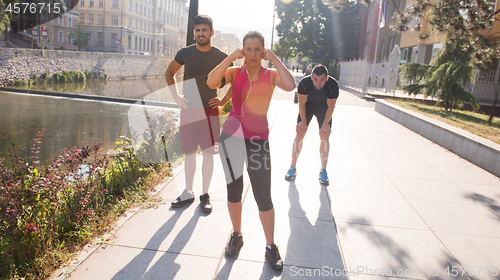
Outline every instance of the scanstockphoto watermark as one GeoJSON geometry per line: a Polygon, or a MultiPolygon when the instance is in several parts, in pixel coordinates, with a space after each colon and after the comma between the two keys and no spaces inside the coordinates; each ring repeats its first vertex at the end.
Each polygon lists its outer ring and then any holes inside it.
{"type": "Polygon", "coordinates": [[[290,269],[290,276],[295,277],[332,277],[351,276],[368,275],[408,277],[421,277],[427,274],[423,269],[386,269],[382,267],[380,268],[373,269],[366,266],[349,267],[349,269],[344,268],[340,269],[327,266],[323,266],[321,269],[305,268],[293,266],[290,269]]]}
{"type": "Polygon", "coordinates": [[[305,268],[294,266],[290,267],[290,276],[295,277],[337,277],[346,276],[373,275],[387,277],[401,277],[405,278],[422,277],[447,277],[451,276],[455,277],[462,276],[489,276],[498,277],[500,274],[498,266],[463,266],[429,267],[424,269],[420,268],[416,269],[404,268],[371,268],[367,266],[359,266],[340,269],[327,266],[323,266],[321,269],[305,268]]]}

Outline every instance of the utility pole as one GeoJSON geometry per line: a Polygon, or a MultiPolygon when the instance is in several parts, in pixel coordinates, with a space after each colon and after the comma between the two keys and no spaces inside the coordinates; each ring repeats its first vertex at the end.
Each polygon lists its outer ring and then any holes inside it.
{"type": "Polygon", "coordinates": [[[188,21],[187,32],[186,47],[195,43],[194,35],[193,33],[194,25],[193,23],[194,19],[198,14],[198,6],[199,1],[197,0],[190,0],[189,14],[188,21]]]}
{"type": "Polygon", "coordinates": [[[124,53],[124,49],[123,42],[124,42],[123,37],[123,8],[125,1],[121,1],[120,3],[121,15],[121,22],[120,39],[120,47],[121,53],[124,53]]]}
{"type": "Polygon", "coordinates": [[[276,7],[276,0],[274,1],[273,12],[273,22],[272,29],[271,46],[271,50],[273,50],[273,43],[274,35],[275,23],[276,7]]]}
{"type": "MultiPolygon", "coordinates": [[[[37,13],[38,25],[37,30],[38,28],[39,42],[39,47],[41,50],[41,32],[40,17],[40,13],[37,13]]],[[[37,9],[39,6],[39,0],[37,0],[37,9]]]]}

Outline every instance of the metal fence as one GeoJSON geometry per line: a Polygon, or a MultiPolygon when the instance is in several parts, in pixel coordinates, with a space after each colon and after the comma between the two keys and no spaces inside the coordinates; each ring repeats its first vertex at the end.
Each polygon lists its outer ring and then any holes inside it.
{"type": "MultiPolygon", "coordinates": [[[[402,91],[395,88],[403,83],[399,80],[400,50],[397,45],[390,54],[389,61],[378,63],[374,65],[365,60],[350,61],[341,63],[339,81],[343,85],[357,90],[365,94],[367,93],[374,92],[381,94],[393,95],[405,95],[402,91]]],[[[500,61],[496,70],[482,71],[476,70],[475,78],[473,84],[466,86],[465,89],[472,93],[476,98],[479,104],[484,105],[492,105],[497,97],[496,103],[500,103],[500,61]]]]}

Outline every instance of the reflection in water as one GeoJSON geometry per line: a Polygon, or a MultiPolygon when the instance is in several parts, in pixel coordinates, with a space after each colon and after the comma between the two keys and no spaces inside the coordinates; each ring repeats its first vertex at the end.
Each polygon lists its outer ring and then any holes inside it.
{"type": "Polygon", "coordinates": [[[65,148],[69,149],[75,146],[79,148],[104,142],[105,146],[102,152],[114,147],[114,142],[122,135],[129,136],[127,115],[130,105],[111,103],[48,97],[0,92],[0,158],[6,158],[6,165],[10,166],[7,140],[2,134],[10,135],[20,156],[24,158],[28,157],[33,140],[39,131],[46,129],[45,134],[42,139],[39,157],[42,165],[47,166],[54,160],[58,150],[65,148]]]}
{"type": "MultiPolygon", "coordinates": [[[[125,98],[134,99],[141,99],[145,96],[151,93],[166,87],[166,82],[164,78],[159,79],[144,79],[128,80],[94,81],[65,83],[50,83],[27,86],[13,86],[14,88],[48,91],[93,95],[125,98]]],[[[162,102],[167,102],[176,103],[169,93],[162,102]]]]}

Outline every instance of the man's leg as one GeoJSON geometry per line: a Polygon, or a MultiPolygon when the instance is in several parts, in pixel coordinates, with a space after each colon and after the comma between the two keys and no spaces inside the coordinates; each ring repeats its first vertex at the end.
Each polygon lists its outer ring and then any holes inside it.
{"type": "Polygon", "coordinates": [[[320,182],[323,184],[328,184],[329,182],[326,169],[328,158],[330,146],[329,142],[329,138],[331,131],[332,120],[331,119],[327,125],[323,125],[325,118],[326,112],[326,108],[324,109],[318,110],[315,114],[318,121],[319,128],[320,144],[319,153],[320,151],[321,167],[319,177],[320,182]]]}
{"type": "Polygon", "coordinates": [[[291,180],[295,178],[296,174],[296,166],[298,158],[302,148],[303,142],[303,140],[307,131],[309,122],[310,122],[311,117],[307,114],[307,110],[306,112],[306,116],[307,120],[306,119],[305,126],[301,119],[300,114],[299,115],[297,119],[296,134],[296,136],[293,143],[292,154],[291,165],[289,169],[285,175],[285,179],[287,180],[291,180]]]}
{"type": "Polygon", "coordinates": [[[203,185],[203,193],[208,193],[209,188],[213,173],[214,167],[214,155],[210,153],[204,152],[202,153],[203,157],[202,169],[203,185]]]}
{"type": "Polygon", "coordinates": [[[186,189],[190,191],[193,191],[194,176],[195,175],[196,167],[196,157],[197,153],[195,151],[194,153],[186,154],[185,157],[185,173],[186,189]]]}
{"type": "Polygon", "coordinates": [[[291,166],[296,167],[296,164],[300,153],[302,148],[303,140],[307,131],[307,126],[305,130],[303,130],[297,131],[296,136],[293,143],[293,148],[292,155],[291,166]]]}
{"type": "Polygon", "coordinates": [[[320,133],[320,141],[321,139],[320,147],[321,167],[321,169],[326,169],[327,164],[328,160],[329,151],[330,147],[329,140],[329,135],[323,134],[325,133],[320,133]]]}
{"type": "Polygon", "coordinates": [[[192,110],[186,109],[181,111],[180,117],[181,123],[180,129],[181,147],[181,152],[185,154],[185,180],[186,186],[184,190],[179,197],[171,203],[171,207],[180,207],[185,205],[194,201],[193,184],[196,167],[196,158],[198,143],[193,139],[196,139],[197,133],[197,123],[192,121],[194,114],[192,110]]]}

